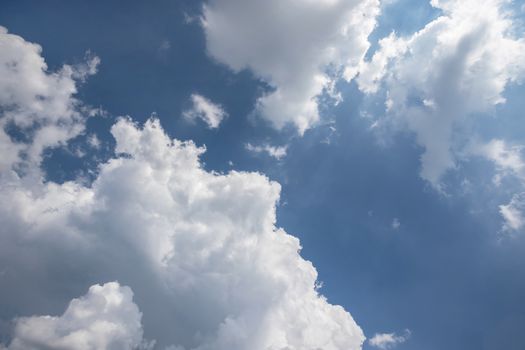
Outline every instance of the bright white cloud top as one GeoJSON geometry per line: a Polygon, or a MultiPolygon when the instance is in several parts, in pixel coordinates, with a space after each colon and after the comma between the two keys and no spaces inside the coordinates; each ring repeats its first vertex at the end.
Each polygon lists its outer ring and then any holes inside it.
{"type": "Polygon", "coordinates": [[[302,134],[319,120],[319,114],[317,97],[324,91],[334,93],[334,83],[340,78],[352,79],[357,72],[358,66],[369,47],[368,37],[374,28],[380,6],[378,0],[321,0],[284,1],[278,0],[264,1],[212,0],[205,7],[202,21],[206,36],[208,50],[211,55],[234,70],[250,69],[261,79],[268,83],[273,90],[259,99],[257,108],[261,115],[279,129],[290,123],[302,134]]]}
{"type": "Polygon", "coordinates": [[[195,120],[200,119],[205,122],[210,129],[214,129],[218,128],[220,124],[228,115],[223,108],[223,107],[198,94],[192,94],[191,97],[192,107],[189,109],[183,112],[183,116],[187,120],[191,122],[195,122],[195,120]]]}
{"type": "Polygon", "coordinates": [[[316,288],[317,273],[312,264],[301,257],[299,240],[276,226],[276,204],[279,199],[280,185],[257,173],[235,172],[220,174],[204,170],[199,159],[204,150],[192,143],[169,139],[157,120],[148,120],[142,128],[123,117],[110,129],[116,141],[116,156],[99,166],[99,174],[90,186],[74,180],[60,184],[44,181],[40,167],[42,150],[65,143],[83,130],[84,116],[90,111],[73,97],[77,82],[85,77],[69,67],[57,73],[47,72],[39,47],[1,30],[1,69],[8,77],[0,86],[2,121],[0,144],[1,150],[17,150],[0,170],[0,223],[0,265],[4,267],[0,297],[13,316],[28,316],[17,320],[10,349],[40,347],[34,343],[78,349],[133,349],[142,339],[140,307],[145,336],[162,348],[172,345],[178,350],[275,350],[290,349],[313,350],[360,349],[364,339],[363,333],[350,314],[341,307],[329,304],[316,288]],[[5,130],[8,121],[21,128],[30,123],[34,137],[18,141],[9,137],[5,130]],[[62,316],[31,316],[51,313],[43,310],[50,304],[63,309],[69,300],[79,295],[90,285],[94,285],[84,297],[73,301],[62,316]],[[96,284],[116,280],[133,289],[134,301],[130,289],[114,283],[96,284]]]}
{"type": "Polygon", "coordinates": [[[88,293],[80,298],[72,300],[63,315],[58,317],[52,316],[35,316],[16,319],[13,339],[7,349],[12,350],[51,349],[111,350],[134,349],[144,349],[149,345],[143,341],[142,336],[141,314],[138,308],[132,301],[133,294],[130,288],[120,285],[116,282],[110,282],[103,285],[94,285],[90,287],[88,293]]]}

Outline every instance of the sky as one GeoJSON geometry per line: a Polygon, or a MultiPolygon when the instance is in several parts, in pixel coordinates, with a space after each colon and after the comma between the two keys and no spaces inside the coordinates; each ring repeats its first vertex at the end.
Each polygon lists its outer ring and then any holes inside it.
{"type": "Polygon", "coordinates": [[[356,349],[457,350],[525,349],[525,122],[525,2],[514,0],[201,0],[57,1],[2,0],[0,10],[0,350],[76,349],[245,350],[352,350],[356,349]]]}

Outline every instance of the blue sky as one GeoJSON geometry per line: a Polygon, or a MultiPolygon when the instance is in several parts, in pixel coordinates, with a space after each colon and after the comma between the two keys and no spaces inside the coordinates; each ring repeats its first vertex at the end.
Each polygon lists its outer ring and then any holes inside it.
{"type": "Polygon", "coordinates": [[[379,2],[372,0],[310,2],[246,1],[27,1],[4,1],[0,5],[1,44],[0,107],[2,132],[1,197],[5,207],[0,214],[0,281],[0,349],[70,348],[75,349],[327,349],[525,349],[525,281],[525,165],[524,80],[525,74],[524,4],[517,1],[400,0],[379,2]],[[122,328],[122,333],[101,333],[95,325],[104,321],[122,328]],[[81,333],[100,341],[81,346],[81,333]],[[166,138],[195,142],[165,146],[166,138]],[[296,254],[290,235],[300,239],[300,256],[296,254]],[[76,309],[91,310],[98,316],[80,316],[76,309]],[[341,305],[346,311],[342,317],[333,305],[341,305]],[[161,126],[146,124],[152,116],[161,126]],[[41,55],[48,68],[37,65],[41,55]],[[39,327],[52,334],[42,338],[39,327]],[[41,53],[27,43],[41,45],[41,53]]]}

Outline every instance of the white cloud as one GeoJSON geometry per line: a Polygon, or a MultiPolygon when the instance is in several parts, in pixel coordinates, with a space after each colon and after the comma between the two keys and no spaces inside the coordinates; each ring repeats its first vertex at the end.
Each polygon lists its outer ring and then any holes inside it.
{"type": "Polygon", "coordinates": [[[503,140],[495,139],[485,144],[477,144],[470,147],[469,153],[475,155],[481,156],[491,161],[496,165],[497,173],[494,179],[495,184],[498,186],[503,176],[510,175],[517,177],[523,181],[525,181],[525,163],[522,157],[523,145],[516,145],[510,146],[503,140]]]}
{"type": "Polygon", "coordinates": [[[218,128],[223,119],[228,115],[221,106],[212,102],[208,99],[198,94],[191,94],[192,107],[191,108],[183,112],[183,116],[189,121],[195,121],[196,119],[200,119],[206,123],[210,129],[218,128]]]}
{"type": "MultiPolygon", "coordinates": [[[[503,179],[508,176],[516,178],[520,181],[522,188],[525,186],[525,162],[522,157],[524,145],[509,145],[503,140],[494,139],[485,144],[472,144],[467,151],[467,155],[476,155],[481,156],[493,162],[496,168],[496,174],[493,179],[493,183],[497,186],[500,186],[503,179]]],[[[504,220],[502,228],[502,232],[510,232],[520,230],[525,224],[525,192],[518,193],[513,196],[508,204],[499,206],[499,211],[504,220]]]]}
{"type": "MultiPolygon", "coordinates": [[[[71,182],[61,185],[50,183],[31,184],[33,191],[23,186],[24,178],[5,178],[0,194],[2,201],[10,204],[0,208],[0,220],[7,231],[1,237],[0,250],[17,252],[16,240],[24,239],[26,248],[39,263],[25,274],[12,260],[6,264],[31,287],[25,296],[12,295],[21,287],[15,283],[0,292],[3,301],[17,307],[30,307],[32,299],[50,298],[38,284],[33,284],[29,277],[41,273],[40,269],[53,270],[53,264],[62,264],[62,256],[67,256],[76,267],[96,280],[105,276],[126,281],[141,297],[140,307],[144,313],[144,326],[161,324],[151,337],[166,345],[170,343],[189,349],[251,349],[258,350],[291,348],[312,349],[359,349],[364,339],[361,329],[343,308],[329,304],[315,289],[317,274],[315,268],[299,255],[299,240],[275,226],[275,206],[279,196],[280,185],[256,173],[231,172],[225,176],[201,169],[199,155],[204,151],[192,143],[169,140],[156,120],[148,121],[142,130],[128,120],[122,118],[111,130],[117,141],[116,152],[127,155],[100,165],[100,174],[91,187],[71,182]],[[48,247],[40,252],[40,246],[48,247]]],[[[47,282],[59,286],[67,282],[58,274],[50,277],[47,282]]]]}
{"type": "Polygon", "coordinates": [[[404,335],[396,335],[396,333],[384,333],[376,334],[368,341],[371,346],[376,347],[380,349],[390,349],[395,347],[399,344],[406,342],[409,338],[411,334],[410,330],[405,330],[404,335]]]}
{"type": "Polygon", "coordinates": [[[86,350],[130,350],[144,348],[145,343],[142,339],[141,313],[132,300],[133,294],[130,288],[120,285],[116,282],[112,282],[102,285],[94,285],[90,287],[88,293],[80,298],[72,300],[62,316],[34,316],[15,319],[14,337],[7,350],[55,349],[86,350]]]}
{"type": "Polygon", "coordinates": [[[381,81],[385,76],[387,74],[389,61],[398,56],[406,51],[407,45],[406,41],[396,36],[395,32],[392,32],[389,36],[384,38],[379,41],[379,50],[375,53],[370,61],[366,62],[361,62],[361,65],[357,79],[360,90],[367,93],[376,93],[380,86],[381,81]]]}
{"type": "Polygon", "coordinates": [[[87,138],[87,142],[89,146],[95,149],[99,149],[101,146],[101,142],[97,135],[96,134],[92,134],[87,138]]]}
{"type": "Polygon", "coordinates": [[[91,112],[73,97],[77,90],[76,81],[84,81],[87,76],[95,73],[100,60],[95,56],[91,56],[85,64],[74,66],[64,65],[58,72],[48,72],[46,63],[40,54],[42,50],[40,46],[26,41],[17,35],[9,34],[4,27],[0,27],[0,45],[2,49],[0,57],[0,106],[2,106],[0,118],[0,148],[2,155],[0,162],[0,170],[6,170],[23,159],[25,163],[39,164],[43,149],[63,145],[68,140],[82,132],[84,115],[91,112]],[[14,140],[7,132],[7,128],[14,128],[32,139],[30,143],[14,140]]]}
{"type": "Polygon", "coordinates": [[[464,142],[466,136],[458,131],[466,117],[479,112],[490,112],[494,105],[506,102],[502,95],[508,83],[521,81],[525,70],[525,39],[512,36],[513,24],[509,11],[504,8],[508,1],[504,0],[465,1],[453,0],[440,1],[432,0],[431,5],[443,11],[442,15],[411,36],[398,38],[394,33],[380,42],[380,48],[369,62],[362,65],[357,81],[362,91],[372,93],[382,86],[387,90],[387,112],[397,124],[407,128],[415,133],[417,141],[423,148],[421,176],[439,189],[442,175],[456,164],[456,144],[464,142]]]}
{"type": "Polygon", "coordinates": [[[525,223],[525,192],[518,194],[514,195],[511,200],[508,204],[499,206],[500,212],[504,220],[504,223],[502,228],[502,232],[517,231],[524,227],[525,223]]]}
{"type": "Polygon", "coordinates": [[[342,76],[349,80],[355,76],[359,64],[369,47],[368,37],[375,25],[380,6],[379,0],[327,0],[313,1],[271,0],[267,1],[211,0],[204,8],[202,21],[206,36],[207,48],[211,56],[236,71],[247,68],[252,70],[259,78],[271,85],[274,90],[258,99],[257,111],[267,120],[279,129],[291,123],[301,134],[319,121],[319,115],[317,97],[325,90],[335,95],[334,82],[342,76]]]}
{"type": "MultiPolygon", "coordinates": [[[[141,128],[128,119],[121,119],[110,129],[116,141],[116,156],[98,167],[100,172],[92,184],[86,185],[81,181],[71,181],[60,184],[45,180],[39,174],[39,161],[28,163],[28,172],[13,172],[17,159],[5,163],[0,172],[0,263],[2,267],[0,298],[9,308],[1,314],[3,323],[20,315],[60,314],[64,304],[87,286],[110,280],[117,280],[133,289],[135,302],[131,302],[131,290],[114,284],[92,287],[86,296],[72,302],[63,316],[36,316],[18,319],[14,334],[8,335],[6,329],[0,329],[2,339],[13,337],[10,348],[27,349],[33,341],[53,347],[75,349],[134,347],[141,338],[139,306],[143,314],[142,323],[146,338],[156,340],[159,349],[170,345],[179,350],[205,350],[360,349],[364,339],[363,333],[350,314],[341,307],[329,304],[316,287],[317,272],[311,263],[301,258],[299,240],[276,226],[276,204],[279,199],[280,185],[257,173],[235,172],[221,174],[204,170],[199,157],[205,151],[193,143],[169,139],[156,119],[150,120],[141,128]]],[[[26,84],[58,81],[71,87],[59,98],[47,90],[49,102],[20,85],[19,79],[2,80],[0,106],[5,113],[1,117],[24,123],[51,125],[64,144],[75,133],[68,132],[71,122],[83,129],[83,121],[77,108],[80,104],[71,97],[75,90],[73,80],[58,73],[47,74],[36,46],[4,33],[2,39],[28,55],[12,55],[12,61],[3,60],[5,67],[23,62],[21,72],[33,72],[38,79],[25,79],[26,84]],[[61,120],[47,114],[46,103],[64,112],[61,120]],[[17,106],[15,111],[38,111],[33,113],[16,112],[6,106],[17,106]]],[[[40,149],[56,145],[58,137],[51,135],[48,142],[40,142],[40,149]]],[[[7,137],[0,145],[8,148],[19,145],[7,137]]],[[[33,139],[19,147],[31,148],[38,140],[33,139]]],[[[42,126],[34,136],[41,138],[42,126]]]]}
{"type": "Polygon", "coordinates": [[[260,145],[253,145],[250,143],[246,143],[245,147],[248,151],[256,153],[265,153],[274,158],[278,160],[279,160],[286,156],[287,152],[287,146],[274,146],[266,144],[260,145]]]}

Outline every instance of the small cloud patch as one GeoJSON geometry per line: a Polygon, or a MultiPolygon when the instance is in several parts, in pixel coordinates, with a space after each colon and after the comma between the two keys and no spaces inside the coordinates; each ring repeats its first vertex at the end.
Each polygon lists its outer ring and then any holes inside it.
{"type": "Polygon", "coordinates": [[[192,107],[189,109],[183,112],[183,116],[186,120],[190,122],[194,122],[195,120],[200,119],[205,122],[210,129],[214,129],[218,128],[220,124],[228,115],[221,105],[213,103],[213,102],[199,94],[192,94],[191,97],[192,107]]]}
{"type": "Polygon", "coordinates": [[[411,334],[410,330],[406,329],[402,335],[398,335],[395,333],[376,333],[368,342],[370,345],[379,349],[391,349],[395,347],[399,344],[406,342],[410,338],[411,334]]]}
{"type": "Polygon", "coordinates": [[[283,146],[273,146],[268,144],[258,145],[253,145],[250,143],[246,143],[245,148],[249,151],[255,153],[265,153],[270,156],[278,160],[280,160],[286,156],[287,152],[287,145],[283,146]]]}
{"type": "Polygon", "coordinates": [[[392,229],[397,230],[400,228],[401,224],[398,218],[394,218],[391,224],[392,229]]]}

